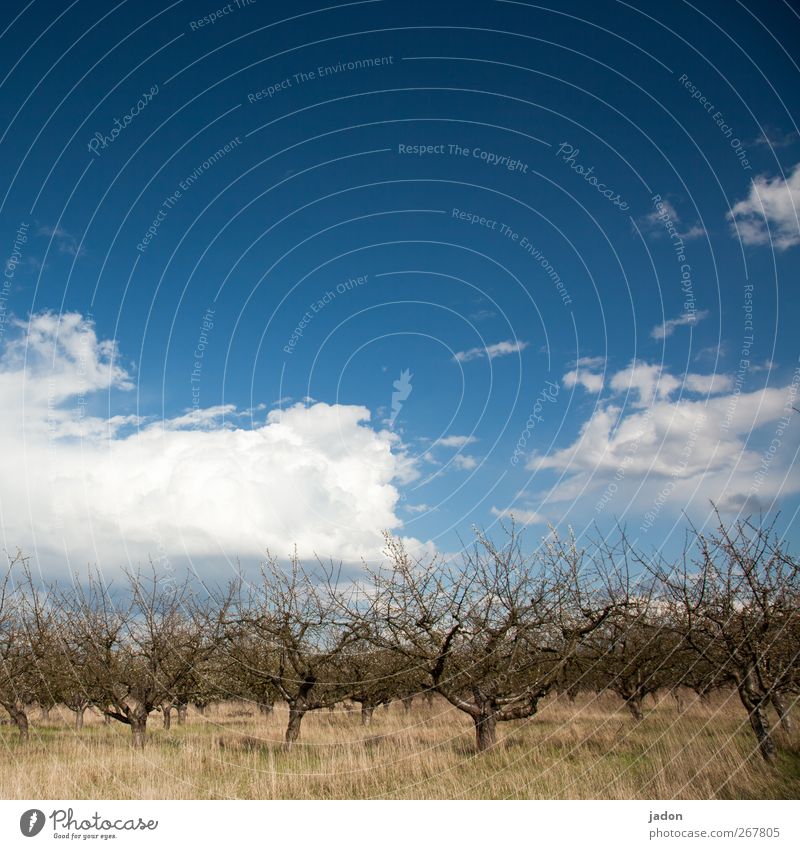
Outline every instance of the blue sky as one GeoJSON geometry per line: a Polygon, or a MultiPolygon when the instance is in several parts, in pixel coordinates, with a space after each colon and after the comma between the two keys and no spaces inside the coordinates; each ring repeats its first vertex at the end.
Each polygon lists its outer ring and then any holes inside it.
{"type": "Polygon", "coordinates": [[[237,3],[7,3],[3,23],[2,249],[8,258],[0,303],[0,390],[6,411],[0,433],[10,465],[0,490],[2,541],[55,561],[197,560],[252,559],[267,548],[355,558],[380,551],[380,531],[387,528],[421,549],[453,551],[474,524],[490,528],[513,511],[537,539],[554,526],[607,529],[620,519],[645,546],[676,546],[685,519],[704,523],[712,498],[728,517],[780,511],[779,526],[789,532],[798,506],[798,289],[800,166],[798,55],[800,20],[789,4],[579,2],[549,6],[517,2],[292,4],[241,1],[237,3]]]}

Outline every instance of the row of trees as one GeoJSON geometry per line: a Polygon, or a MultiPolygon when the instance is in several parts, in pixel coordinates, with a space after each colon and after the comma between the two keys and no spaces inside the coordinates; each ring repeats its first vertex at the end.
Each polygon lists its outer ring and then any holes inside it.
{"type": "Polygon", "coordinates": [[[239,576],[221,589],[156,573],[128,573],[122,586],[106,583],[98,572],[67,588],[36,582],[23,555],[16,554],[0,587],[0,701],[25,740],[28,734],[27,705],[65,704],[74,711],[78,728],[88,705],[131,728],[134,747],[143,747],[148,719],[155,710],[184,716],[186,707],[234,698],[250,699],[268,713],[277,699],[288,703],[287,748],[298,739],[305,714],[348,700],[359,703],[366,723],[377,706],[418,693],[437,693],[473,720],[479,751],[495,743],[497,723],[533,717],[542,699],[553,691],[608,690],[618,693],[638,721],[647,695],[688,686],[704,698],[715,688],[735,687],[763,758],[774,761],[777,749],[767,709],[774,709],[786,728],[790,724],[789,707],[799,692],[800,618],[798,564],[770,529],[744,522],[706,534],[691,531],[683,556],[675,563],[639,554],[623,535],[585,547],[551,533],[533,553],[527,552],[513,523],[500,545],[481,532],[459,561],[412,557],[399,540],[388,537],[385,564],[346,581],[332,563],[306,568],[293,556],[287,566],[269,557],[254,582],[239,576]]]}

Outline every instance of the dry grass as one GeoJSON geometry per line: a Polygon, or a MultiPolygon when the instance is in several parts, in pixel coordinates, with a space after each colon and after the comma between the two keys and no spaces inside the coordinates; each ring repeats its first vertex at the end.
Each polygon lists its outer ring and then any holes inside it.
{"type": "Polygon", "coordinates": [[[779,766],[770,768],[757,756],[739,701],[723,694],[708,704],[693,703],[680,715],[670,697],[649,705],[644,722],[635,724],[612,696],[582,697],[575,704],[551,698],[532,720],[500,725],[498,746],[479,757],[474,750],[472,722],[441,700],[428,707],[416,704],[408,714],[399,703],[377,711],[371,728],[362,728],[357,711],[315,712],[304,719],[301,741],[291,753],[281,751],[285,709],[266,719],[242,703],[215,706],[203,717],[191,710],[187,724],[163,731],[159,713],[151,717],[145,753],[130,750],[128,729],[117,722],[105,726],[95,714],[79,734],[70,727],[70,712],[53,710],[48,725],[33,719],[30,744],[21,748],[10,725],[0,727],[0,792],[3,798],[125,799],[410,798],[688,799],[697,798],[797,798],[800,791],[800,735],[777,735],[782,750],[779,766]]]}

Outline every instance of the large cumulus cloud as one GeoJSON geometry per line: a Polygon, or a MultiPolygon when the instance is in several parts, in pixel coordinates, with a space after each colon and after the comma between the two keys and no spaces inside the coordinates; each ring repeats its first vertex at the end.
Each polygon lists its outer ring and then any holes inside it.
{"type": "Polygon", "coordinates": [[[107,568],[145,560],[258,558],[268,549],[283,556],[296,545],[301,556],[321,555],[353,560],[380,552],[382,529],[402,532],[397,514],[398,483],[416,476],[414,465],[405,455],[396,434],[370,427],[370,411],[364,407],[318,403],[273,411],[260,426],[241,428],[235,407],[204,409],[161,421],[130,415],[88,415],[97,397],[134,386],[131,374],[122,366],[116,344],[98,338],[93,323],[78,314],[41,313],[20,324],[0,354],[0,434],[5,468],[0,480],[0,520],[5,548],[20,546],[49,562],[57,558],[73,567],[92,562],[107,568]]]}

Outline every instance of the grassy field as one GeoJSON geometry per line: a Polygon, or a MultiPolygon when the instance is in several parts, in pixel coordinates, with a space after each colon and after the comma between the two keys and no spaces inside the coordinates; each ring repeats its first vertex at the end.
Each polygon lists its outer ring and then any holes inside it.
{"type": "Polygon", "coordinates": [[[782,750],[778,767],[768,767],[753,750],[753,741],[737,698],[719,693],[708,705],[692,701],[680,715],[672,698],[649,702],[644,721],[636,724],[611,695],[581,696],[573,705],[565,699],[549,699],[533,719],[500,725],[496,748],[479,756],[475,754],[472,722],[446,703],[417,704],[407,713],[399,703],[377,710],[371,727],[361,727],[358,711],[315,712],[305,718],[300,742],[291,753],[281,751],[285,708],[264,719],[247,703],[212,706],[203,717],[190,708],[187,724],[163,731],[160,714],[152,714],[144,754],[130,750],[128,728],[116,722],[109,725],[87,712],[85,729],[77,734],[70,725],[71,713],[55,708],[46,724],[32,711],[31,742],[21,747],[11,726],[0,726],[0,793],[3,798],[123,799],[302,798],[479,798],[618,799],[797,798],[800,793],[800,735],[775,734],[782,750]]]}

